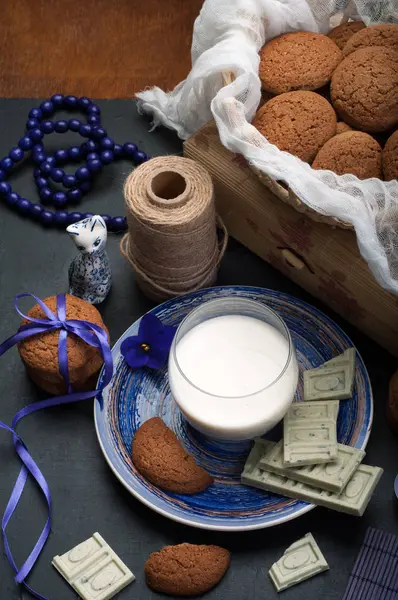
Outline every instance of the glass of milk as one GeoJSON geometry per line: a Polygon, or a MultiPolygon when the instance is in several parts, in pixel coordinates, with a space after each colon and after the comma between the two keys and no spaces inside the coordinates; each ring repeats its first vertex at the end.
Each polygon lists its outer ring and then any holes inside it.
{"type": "Polygon", "coordinates": [[[283,320],[271,309],[259,302],[242,298],[228,297],[209,301],[195,309],[185,317],[177,330],[169,356],[169,379],[172,395],[187,421],[198,430],[209,437],[227,440],[245,440],[262,435],[278,423],[284,416],[295,395],[298,381],[298,369],[295,350],[289,331],[283,320]]]}

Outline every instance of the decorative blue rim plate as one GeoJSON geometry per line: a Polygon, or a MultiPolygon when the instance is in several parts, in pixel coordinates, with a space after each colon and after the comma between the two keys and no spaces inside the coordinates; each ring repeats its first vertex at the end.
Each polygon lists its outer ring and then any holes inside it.
{"type": "MultiPolygon", "coordinates": [[[[120,353],[121,342],[127,337],[138,333],[139,319],[122,336],[113,347],[114,371],[112,380],[103,393],[103,410],[96,401],[94,411],[95,425],[100,446],[111,469],[124,486],[139,500],[160,514],[187,525],[212,530],[238,531],[265,528],[296,518],[315,507],[311,504],[286,498],[240,485],[240,475],[251,446],[250,442],[229,443],[216,441],[205,437],[187,424],[171,396],[168,383],[167,368],[157,371],[144,368],[133,371],[128,367],[120,353]],[[192,496],[167,493],[150,484],[137,472],[130,458],[132,439],[142,423],[154,416],[159,416],[173,430],[196,461],[213,475],[215,483],[203,492],[192,496]]],[[[202,303],[213,299],[228,296],[244,297],[266,304],[283,318],[289,329],[296,347],[300,372],[300,378],[295,400],[302,400],[302,371],[319,365],[354,345],[340,327],[324,314],[308,304],[289,295],[261,288],[233,286],[207,289],[165,302],[151,311],[165,324],[176,326],[193,309],[202,303]]],[[[337,428],[338,442],[365,449],[370,432],[373,415],[373,401],[370,380],[361,357],[357,353],[356,378],[353,399],[341,401],[337,428]]]]}

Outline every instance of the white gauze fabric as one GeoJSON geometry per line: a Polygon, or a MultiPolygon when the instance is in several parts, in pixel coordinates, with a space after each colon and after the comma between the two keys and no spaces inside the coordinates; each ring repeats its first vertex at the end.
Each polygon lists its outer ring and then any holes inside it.
{"type": "Polygon", "coordinates": [[[266,41],[283,33],[300,30],[327,33],[331,26],[350,18],[361,19],[367,24],[382,22],[398,23],[398,0],[206,0],[199,16],[195,21],[192,46],[192,69],[188,77],[169,94],[156,87],[137,94],[139,110],[152,116],[154,127],[161,124],[175,130],[181,139],[187,139],[211,119],[215,119],[222,144],[233,152],[241,153],[252,165],[274,179],[284,181],[305,204],[321,214],[332,216],[352,225],[355,229],[359,249],[378,283],[388,290],[398,294],[398,181],[385,182],[376,179],[360,180],[352,175],[337,176],[332,171],[316,171],[296,157],[280,150],[273,145],[250,124],[260,102],[261,86],[258,74],[260,49],[266,41]],[[235,80],[225,86],[225,74],[233,73],[235,80]]]}

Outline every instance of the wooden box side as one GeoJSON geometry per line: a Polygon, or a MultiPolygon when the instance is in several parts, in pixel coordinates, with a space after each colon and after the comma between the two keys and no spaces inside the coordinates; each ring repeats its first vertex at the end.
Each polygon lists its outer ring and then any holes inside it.
{"type": "Polygon", "coordinates": [[[334,310],[398,357],[398,298],[379,286],[359,253],[354,232],[315,222],[279,199],[257,178],[241,155],[232,153],[222,146],[215,123],[211,122],[184,143],[184,155],[203,164],[211,173],[215,187],[217,208],[231,235],[263,259],[270,263],[316,297],[321,299],[334,310]]]}

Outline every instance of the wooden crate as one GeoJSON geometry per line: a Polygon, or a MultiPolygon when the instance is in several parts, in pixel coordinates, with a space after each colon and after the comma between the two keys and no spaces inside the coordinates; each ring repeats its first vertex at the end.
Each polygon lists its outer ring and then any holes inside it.
{"type": "Polygon", "coordinates": [[[267,261],[301,286],[317,297],[392,353],[398,357],[398,298],[380,287],[374,279],[366,263],[360,255],[354,232],[315,222],[282,201],[267,188],[250,169],[241,155],[232,153],[221,145],[215,123],[211,122],[184,143],[184,155],[203,164],[211,173],[215,187],[217,208],[231,235],[263,259],[267,261]]]}

